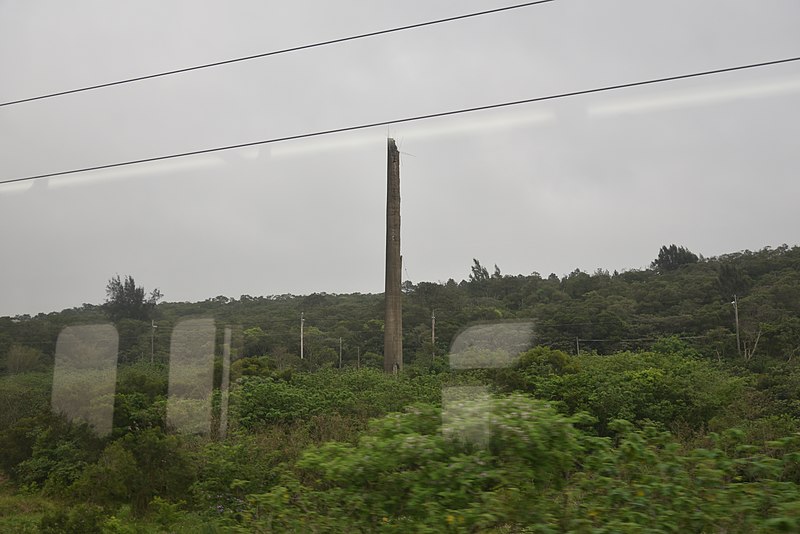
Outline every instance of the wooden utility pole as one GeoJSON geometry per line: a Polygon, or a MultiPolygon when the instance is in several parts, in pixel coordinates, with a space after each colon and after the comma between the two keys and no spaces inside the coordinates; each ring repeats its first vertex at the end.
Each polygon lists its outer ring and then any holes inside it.
{"type": "Polygon", "coordinates": [[[388,138],[387,193],[386,256],[385,291],[384,359],[384,370],[388,373],[399,373],[403,368],[402,345],[402,307],[401,298],[402,270],[400,248],[400,168],[399,153],[394,139],[388,138]]]}

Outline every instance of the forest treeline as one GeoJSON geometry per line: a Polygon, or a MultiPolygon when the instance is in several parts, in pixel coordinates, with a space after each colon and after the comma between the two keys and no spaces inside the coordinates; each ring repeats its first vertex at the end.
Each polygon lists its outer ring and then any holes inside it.
{"type": "Polygon", "coordinates": [[[465,281],[404,283],[404,371],[397,377],[381,372],[383,296],[366,294],[213,298],[197,303],[159,302],[159,290],[148,294],[131,279],[111,278],[107,302],[48,314],[0,318],[0,531],[29,532],[644,532],[775,532],[800,530],[800,305],[800,247],[782,246],[706,259],[673,244],[662,247],[649,269],[616,273],[575,271],[566,276],[506,275],[475,260],[465,281]],[[106,436],[51,409],[54,357],[59,334],[68,326],[111,322],[120,336],[111,429],[106,436]],[[182,434],[167,423],[171,331],[181,320],[212,317],[218,329],[210,433],[182,434]],[[458,367],[448,360],[453,340],[469,326],[532,324],[530,342],[502,366],[458,367]],[[232,330],[229,398],[222,395],[224,326],[232,330]],[[304,359],[299,359],[300,314],[304,317],[304,359]]]}
{"type": "MultiPolygon", "coordinates": [[[[800,247],[781,247],[735,253],[712,258],[700,258],[683,247],[663,247],[650,269],[610,273],[600,269],[591,274],[577,270],[561,278],[553,274],[506,275],[496,265],[492,274],[475,259],[468,278],[462,281],[403,283],[404,360],[409,364],[430,364],[431,355],[445,356],[457,331],[476,322],[531,319],[535,325],[533,343],[573,353],[581,349],[602,354],[647,348],[660,337],[678,336],[708,356],[723,359],[752,359],[761,355],[791,360],[800,350],[800,247]],[[435,315],[436,342],[431,344],[431,315],[435,315]],[[734,297],[738,306],[739,340],[737,344],[734,297]]],[[[383,345],[383,299],[381,294],[336,294],[317,293],[305,296],[283,295],[232,298],[221,296],[194,303],[165,302],[152,307],[151,316],[142,316],[139,308],[127,315],[115,307],[112,314],[120,337],[120,362],[132,362],[153,355],[162,362],[168,357],[171,327],[185,317],[213,317],[218,324],[237,326],[239,357],[270,356],[281,365],[304,365],[309,369],[327,365],[338,366],[339,338],[343,348],[343,362],[355,366],[360,355],[365,366],[379,366],[383,345]],[[307,361],[299,362],[301,313],[305,316],[304,351],[307,361]],[[150,319],[157,325],[154,337],[150,319]]],[[[0,318],[0,354],[13,354],[1,362],[13,368],[19,359],[34,358],[33,350],[43,364],[52,361],[58,334],[67,325],[109,321],[108,306],[87,304],[80,307],[49,314],[0,318]]]]}

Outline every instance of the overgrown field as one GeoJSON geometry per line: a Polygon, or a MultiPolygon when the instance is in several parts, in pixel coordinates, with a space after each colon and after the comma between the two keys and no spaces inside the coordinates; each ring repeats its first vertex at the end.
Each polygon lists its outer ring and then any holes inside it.
{"type": "Polygon", "coordinates": [[[90,305],[58,313],[0,319],[0,532],[92,533],[189,532],[693,532],[726,533],[800,532],[800,333],[800,248],[783,247],[706,259],[687,253],[673,257],[665,246],[652,269],[619,273],[576,271],[564,277],[490,275],[476,259],[468,282],[404,284],[404,370],[394,377],[381,371],[382,328],[380,295],[329,295],[217,298],[200,303],[161,303],[135,318],[116,308],[113,324],[119,343],[110,433],[101,437],[90,427],[53,413],[51,406],[58,335],[70,325],[109,324],[108,309],[90,305]],[[181,433],[167,424],[171,332],[187,317],[214,318],[207,348],[214,357],[210,433],[181,433]],[[513,325],[495,332],[492,347],[453,349],[465,326],[513,325]],[[533,324],[529,343],[516,353],[508,348],[518,324],[533,324]],[[223,391],[224,354],[231,355],[229,397],[223,391]],[[306,319],[302,360],[298,344],[300,311],[306,319]],[[503,365],[487,365],[486,355],[501,357],[503,365]]]}
{"type": "Polygon", "coordinates": [[[791,531],[800,528],[800,437],[795,403],[782,393],[800,388],[800,370],[791,363],[778,364],[758,373],[709,361],[674,339],[663,341],[652,352],[572,355],[542,346],[526,352],[514,368],[393,377],[371,368],[289,373],[263,366],[260,373],[239,378],[232,392],[232,428],[227,438],[174,435],[164,425],[166,374],[158,365],[132,364],[121,369],[114,432],[100,440],[86,427],[69,423],[48,413],[46,375],[32,372],[3,378],[6,418],[0,437],[0,460],[7,477],[0,502],[0,524],[5,530],[55,532],[241,532],[442,531],[639,532],[642,528],[668,532],[748,532],[791,531]],[[492,394],[441,406],[443,389],[483,384],[492,394]],[[15,396],[20,383],[28,394],[21,406],[15,396]]]}

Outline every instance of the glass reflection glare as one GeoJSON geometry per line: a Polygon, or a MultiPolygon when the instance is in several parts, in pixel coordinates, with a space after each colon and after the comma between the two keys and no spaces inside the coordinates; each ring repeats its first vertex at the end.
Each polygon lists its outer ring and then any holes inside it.
{"type": "Polygon", "coordinates": [[[89,325],[65,327],[59,334],[56,347],[51,404],[53,412],[63,414],[68,420],[89,423],[101,437],[110,433],[112,429],[117,368],[117,358],[119,339],[116,329],[110,324],[89,325]]]}

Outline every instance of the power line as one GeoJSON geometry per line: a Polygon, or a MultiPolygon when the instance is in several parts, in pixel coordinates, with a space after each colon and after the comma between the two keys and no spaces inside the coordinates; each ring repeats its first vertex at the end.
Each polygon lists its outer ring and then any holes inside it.
{"type": "Polygon", "coordinates": [[[104,88],[194,71],[283,54],[315,48],[404,31],[471,18],[553,2],[554,0],[537,0],[494,9],[471,13],[371,32],[308,44],[252,55],[178,69],[142,76],[57,92],[0,103],[0,107],[8,106],[104,88]]]}
{"type": "Polygon", "coordinates": [[[616,342],[620,343],[627,342],[637,342],[658,341],[665,338],[671,338],[673,337],[681,340],[692,339],[697,339],[711,337],[707,334],[703,335],[680,336],[676,335],[664,334],[663,336],[655,337],[634,338],[622,339],[615,339],[611,338],[605,339],[594,339],[576,338],[583,342],[616,342]]]}
{"type": "Polygon", "coordinates": [[[636,87],[757,68],[800,61],[800,56],[789,58],[672,76],[600,87],[531,98],[434,113],[331,129],[273,138],[264,140],[217,147],[134,160],[29,176],[0,181],[0,185],[85,172],[159,161],[268,144],[354,131],[382,126],[411,122],[520,105],[636,87]]]}
{"type": "Polygon", "coordinates": [[[536,322],[536,326],[541,328],[548,327],[581,326],[616,325],[621,323],[632,324],[659,326],[652,323],[666,322],[682,318],[695,318],[695,316],[688,314],[673,315],[660,317],[654,317],[638,316],[632,317],[616,316],[617,320],[590,321],[562,323],[551,323],[536,317],[516,317],[520,320],[529,319],[536,322]]]}

